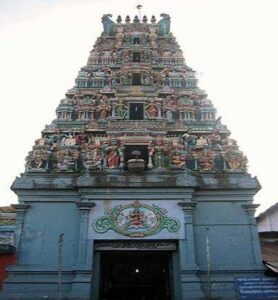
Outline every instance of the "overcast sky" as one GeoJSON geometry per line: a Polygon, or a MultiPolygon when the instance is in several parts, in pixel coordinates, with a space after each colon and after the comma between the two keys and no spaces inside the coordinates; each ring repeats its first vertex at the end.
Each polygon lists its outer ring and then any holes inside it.
{"type": "Polygon", "coordinates": [[[278,0],[187,0],[155,1],[110,0],[0,0],[0,37],[1,145],[0,200],[2,205],[17,202],[16,196],[9,188],[14,178],[24,171],[24,160],[43,128],[55,118],[55,109],[67,90],[72,87],[80,67],[85,65],[92,46],[102,30],[101,18],[104,13],[111,13],[115,19],[120,13],[124,19],[127,13],[133,18],[137,13],[136,5],[143,4],[142,15],[146,14],[150,20],[152,13],[159,19],[160,13],[170,13],[172,20],[171,29],[182,48],[188,65],[195,69],[198,73],[200,89],[205,89],[218,111],[218,116],[222,116],[222,122],[228,126],[232,133],[231,137],[237,139],[240,148],[249,158],[249,170],[253,176],[257,176],[263,188],[255,197],[255,203],[261,203],[258,213],[277,202],[278,136],[277,88],[278,50],[277,32],[278,28],[278,0]]]}

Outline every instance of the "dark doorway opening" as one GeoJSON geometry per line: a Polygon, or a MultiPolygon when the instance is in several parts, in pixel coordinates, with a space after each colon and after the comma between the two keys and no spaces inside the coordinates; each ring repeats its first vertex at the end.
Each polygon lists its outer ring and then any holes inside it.
{"type": "Polygon", "coordinates": [[[164,251],[108,251],[101,253],[101,261],[100,296],[99,300],[131,300],[172,300],[171,295],[170,265],[171,257],[171,253],[164,251]]]}
{"type": "Polygon", "coordinates": [[[134,39],[133,37],[133,43],[134,45],[139,44],[141,43],[139,42],[141,42],[139,37],[135,37],[134,39]]]}
{"type": "Polygon", "coordinates": [[[125,145],[124,158],[125,168],[127,171],[127,161],[131,159],[137,158],[138,159],[143,159],[145,162],[145,170],[147,169],[148,159],[148,150],[146,145],[127,145],[126,147],[125,145]],[[134,155],[135,151],[137,152],[138,150],[140,153],[140,155],[134,155]]]}
{"type": "Polygon", "coordinates": [[[133,62],[140,62],[141,60],[141,53],[139,52],[133,52],[133,62]]]}
{"type": "Polygon", "coordinates": [[[141,74],[139,73],[133,73],[132,76],[132,85],[141,85],[141,74]]]}
{"type": "Polygon", "coordinates": [[[132,120],[143,120],[144,118],[144,104],[142,103],[130,103],[129,108],[129,119],[132,120]]]}

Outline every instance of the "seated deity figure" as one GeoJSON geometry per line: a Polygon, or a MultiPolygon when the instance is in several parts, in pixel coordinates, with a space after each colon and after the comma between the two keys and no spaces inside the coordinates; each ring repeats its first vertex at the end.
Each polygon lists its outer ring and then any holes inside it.
{"type": "Polygon", "coordinates": [[[72,171],[76,169],[76,166],[77,160],[79,156],[79,151],[77,150],[61,150],[57,152],[57,169],[60,171],[72,171]]]}
{"type": "Polygon", "coordinates": [[[157,104],[153,101],[155,100],[151,100],[151,102],[147,107],[146,109],[149,117],[152,118],[154,118],[158,116],[158,109],[157,104]]]}
{"type": "Polygon", "coordinates": [[[171,155],[171,168],[174,169],[181,169],[185,168],[186,160],[186,156],[184,152],[185,151],[175,150],[174,150],[171,155]]]}
{"type": "Polygon", "coordinates": [[[94,146],[90,145],[86,150],[86,153],[83,160],[84,160],[84,166],[85,166],[87,170],[94,169],[102,169],[102,165],[103,159],[102,153],[100,147],[100,145],[96,144],[92,145],[94,146]]]}

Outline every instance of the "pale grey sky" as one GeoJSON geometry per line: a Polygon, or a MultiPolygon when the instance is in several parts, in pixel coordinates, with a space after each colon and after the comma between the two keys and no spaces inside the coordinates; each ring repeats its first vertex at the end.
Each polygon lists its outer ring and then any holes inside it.
{"type": "Polygon", "coordinates": [[[278,164],[276,159],[277,143],[277,95],[278,43],[277,39],[278,19],[278,0],[173,0],[169,1],[97,0],[0,0],[0,43],[1,127],[2,131],[1,146],[0,198],[2,205],[16,202],[16,195],[8,189],[14,178],[24,171],[24,160],[44,126],[55,118],[55,110],[67,89],[72,87],[78,71],[85,63],[93,44],[102,31],[101,16],[105,13],[112,13],[114,18],[128,14],[132,17],[137,13],[136,5],[143,4],[142,14],[146,14],[150,18],[153,13],[158,18],[161,12],[170,13],[172,20],[172,30],[183,50],[188,64],[199,73],[200,88],[205,89],[218,111],[218,115],[222,117],[222,122],[228,126],[239,145],[249,159],[249,171],[259,179],[263,187],[255,198],[255,202],[261,204],[259,212],[277,202],[277,177],[278,164]]]}

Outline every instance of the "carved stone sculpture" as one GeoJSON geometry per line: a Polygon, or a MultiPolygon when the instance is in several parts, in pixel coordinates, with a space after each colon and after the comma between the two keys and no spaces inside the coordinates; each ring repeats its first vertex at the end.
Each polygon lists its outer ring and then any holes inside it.
{"type": "Polygon", "coordinates": [[[113,16],[110,14],[104,14],[102,18],[103,27],[104,31],[104,34],[109,36],[113,35],[114,31],[114,26],[116,23],[110,19],[113,16]]]}

